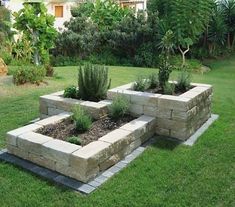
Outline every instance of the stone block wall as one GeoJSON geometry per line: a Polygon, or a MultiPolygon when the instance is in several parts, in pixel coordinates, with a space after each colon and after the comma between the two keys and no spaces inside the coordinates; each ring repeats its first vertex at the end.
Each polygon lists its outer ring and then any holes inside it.
{"type": "Polygon", "coordinates": [[[77,100],[78,99],[64,98],[63,96],[64,90],[59,92],[48,95],[41,96],[39,101],[40,103],[40,115],[42,119],[45,118],[62,113],[63,112],[68,111],[70,112],[73,108],[74,106],[79,105],[85,109],[94,119],[98,119],[107,115],[108,113],[108,106],[111,102],[107,100],[105,101],[96,102],[77,100]]]}
{"type": "Polygon", "coordinates": [[[81,181],[86,182],[93,178],[103,171],[115,164],[138,147],[155,133],[156,117],[142,116],[130,122],[100,138],[98,141],[95,141],[83,147],[50,137],[39,134],[35,131],[49,124],[54,124],[68,118],[73,114],[69,113],[61,113],[61,114],[53,116],[37,122],[33,124],[22,127],[7,133],[7,146],[8,152],[22,158],[33,162],[37,164],[81,181]]]}
{"type": "Polygon", "coordinates": [[[186,140],[211,117],[211,109],[212,87],[211,85],[203,84],[192,83],[193,88],[179,96],[165,95],[142,92],[132,91],[132,83],[126,85],[115,88],[108,91],[108,98],[111,99],[118,95],[122,95],[128,99],[130,103],[130,113],[135,116],[146,115],[157,117],[156,132],[157,134],[171,137],[176,138],[180,140],[186,140]]]}

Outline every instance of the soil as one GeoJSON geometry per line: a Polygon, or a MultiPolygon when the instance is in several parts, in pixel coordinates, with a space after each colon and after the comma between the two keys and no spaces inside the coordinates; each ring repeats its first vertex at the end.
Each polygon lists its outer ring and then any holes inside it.
{"type": "MultiPolygon", "coordinates": [[[[149,89],[144,92],[153,93],[160,94],[164,94],[164,92],[162,88],[160,87],[156,87],[158,88],[150,89],[149,89]]],[[[175,96],[179,96],[184,93],[188,91],[181,91],[176,88],[175,89],[175,90],[173,94],[171,95],[175,96]]],[[[194,87],[190,87],[188,90],[192,89],[194,87]]]]}
{"type": "Polygon", "coordinates": [[[113,120],[109,117],[105,117],[92,123],[92,127],[87,132],[83,133],[79,133],[76,129],[75,125],[72,119],[68,119],[64,120],[61,122],[56,124],[48,125],[37,131],[37,133],[38,133],[58,139],[65,141],[70,137],[74,136],[78,136],[81,140],[81,145],[84,146],[92,142],[97,140],[103,136],[116,129],[133,120],[135,118],[129,115],[125,115],[125,116],[116,121],[117,120],[113,120]]]}

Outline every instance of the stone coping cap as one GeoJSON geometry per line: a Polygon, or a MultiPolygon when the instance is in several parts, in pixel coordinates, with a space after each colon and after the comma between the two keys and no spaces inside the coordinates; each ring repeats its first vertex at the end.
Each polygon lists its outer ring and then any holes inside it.
{"type": "Polygon", "coordinates": [[[38,133],[32,132],[28,132],[26,133],[25,133],[19,136],[18,138],[21,139],[27,140],[33,143],[42,144],[52,140],[54,139],[48,136],[43,135],[38,133]]]}
{"type": "Polygon", "coordinates": [[[73,113],[69,112],[65,112],[61,113],[57,115],[52,116],[48,118],[46,118],[42,120],[36,122],[34,123],[40,125],[45,126],[49,124],[54,124],[59,122],[72,116],[73,113]]]}

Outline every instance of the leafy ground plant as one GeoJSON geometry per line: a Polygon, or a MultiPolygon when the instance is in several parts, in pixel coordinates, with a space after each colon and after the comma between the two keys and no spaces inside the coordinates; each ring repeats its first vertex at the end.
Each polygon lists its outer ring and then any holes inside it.
{"type": "Polygon", "coordinates": [[[73,144],[80,145],[81,145],[81,141],[80,137],[74,136],[70,137],[66,140],[69,142],[73,144]]]}
{"type": "Polygon", "coordinates": [[[139,76],[136,81],[135,81],[133,85],[133,89],[136,91],[140,91],[142,92],[148,89],[149,87],[149,80],[146,78],[142,76],[139,76]]]}
{"type": "Polygon", "coordinates": [[[76,86],[68,86],[64,91],[64,97],[67,98],[77,98],[78,96],[78,91],[76,86]]]}
{"type": "Polygon", "coordinates": [[[181,92],[185,92],[190,89],[191,79],[191,74],[189,72],[185,71],[181,71],[178,76],[177,80],[176,89],[180,91],[181,92]]]}
{"type": "Polygon", "coordinates": [[[109,107],[110,116],[111,118],[116,120],[124,116],[128,111],[130,104],[128,100],[123,96],[119,95],[114,98],[112,103],[109,107]]]}
{"type": "Polygon", "coordinates": [[[74,107],[73,112],[73,119],[76,125],[76,130],[80,132],[85,132],[89,130],[91,128],[92,124],[92,120],[90,116],[88,115],[86,111],[79,106],[75,106],[77,107],[74,107]]]}

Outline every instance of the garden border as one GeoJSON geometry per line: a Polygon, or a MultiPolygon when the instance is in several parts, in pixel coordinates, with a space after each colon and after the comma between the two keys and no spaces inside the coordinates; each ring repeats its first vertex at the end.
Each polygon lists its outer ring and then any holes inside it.
{"type": "Polygon", "coordinates": [[[24,159],[29,160],[40,165],[83,182],[87,182],[101,172],[105,170],[119,161],[155,134],[155,130],[156,118],[144,115],[132,121],[109,133],[95,141],[83,147],[36,133],[35,131],[49,124],[54,124],[59,122],[72,116],[73,113],[65,112],[51,117],[50,117],[11,131],[7,133],[7,148],[9,152],[24,159]]]}

